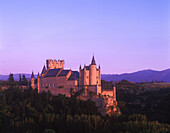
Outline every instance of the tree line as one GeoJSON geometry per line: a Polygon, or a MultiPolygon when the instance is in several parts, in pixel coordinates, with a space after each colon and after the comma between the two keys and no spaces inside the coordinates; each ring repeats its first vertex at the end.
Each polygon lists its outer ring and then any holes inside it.
{"type": "Polygon", "coordinates": [[[6,133],[4,132],[16,133],[20,132],[25,133],[23,132],[32,133],[45,133],[49,132],[54,133],[65,133],[63,132],[72,133],[72,132],[79,133],[109,133],[113,132],[118,133],[134,133],[138,132],[143,133],[166,133],[170,132],[170,125],[157,122],[158,121],[149,121],[146,115],[140,114],[123,115],[119,117],[111,116],[113,117],[105,116],[107,117],[102,117],[96,108],[95,103],[90,100],[86,101],[82,101],[73,96],[69,98],[63,95],[53,96],[50,92],[44,93],[46,92],[38,93],[36,88],[35,91],[31,88],[24,90],[20,88],[11,86],[6,90],[0,90],[0,132],[6,133]]]}

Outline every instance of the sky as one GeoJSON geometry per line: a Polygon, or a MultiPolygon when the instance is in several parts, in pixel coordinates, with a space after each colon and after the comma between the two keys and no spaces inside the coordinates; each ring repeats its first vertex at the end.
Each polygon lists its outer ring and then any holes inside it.
{"type": "Polygon", "coordinates": [[[97,65],[97,67],[100,63],[102,74],[117,74],[134,72],[140,70],[146,69],[161,70],[170,68],[170,1],[166,0],[47,0],[0,0],[0,74],[19,73],[30,73],[33,71],[36,73],[41,72],[44,64],[45,66],[46,59],[56,59],[65,60],[65,68],[67,69],[78,70],[79,66],[89,65],[94,54],[97,65]]]}

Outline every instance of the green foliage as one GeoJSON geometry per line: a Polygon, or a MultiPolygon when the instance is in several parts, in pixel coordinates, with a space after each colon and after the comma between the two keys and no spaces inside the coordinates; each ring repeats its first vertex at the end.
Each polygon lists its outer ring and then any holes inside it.
{"type": "Polygon", "coordinates": [[[148,119],[153,121],[157,121],[166,123],[170,123],[170,86],[169,88],[166,83],[165,85],[161,83],[161,87],[159,82],[158,86],[156,83],[151,84],[139,84],[131,83],[127,81],[122,81],[116,84],[117,88],[117,96],[118,104],[122,113],[127,115],[135,113],[138,113],[147,115],[148,119]]]}
{"type": "Polygon", "coordinates": [[[9,76],[8,80],[10,83],[14,82],[14,78],[12,72],[9,76]]]}
{"type": "Polygon", "coordinates": [[[52,129],[44,129],[46,130],[42,133],[54,133],[56,132],[52,129]]]}
{"type": "Polygon", "coordinates": [[[11,72],[8,79],[9,85],[14,85],[14,78],[12,73],[11,72]]]}
{"type": "MultiPolygon", "coordinates": [[[[38,93],[36,89],[34,91],[30,88],[27,90],[23,90],[17,87],[9,87],[9,89],[0,92],[0,132],[8,132],[17,133],[19,132],[38,133],[87,133],[121,133],[119,132],[126,133],[166,133],[170,132],[170,125],[160,123],[156,121],[149,121],[146,115],[138,114],[123,115],[119,117],[114,116],[110,117],[103,117],[98,113],[94,103],[90,100],[86,101],[77,100],[75,96],[69,98],[62,95],[54,96],[49,92],[45,93],[46,92],[38,93]]],[[[118,103],[121,108],[126,108],[126,102],[122,101],[118,103]]]]}
{"type": "Polygon", "coordinates": [[[28,84],[28,82],[25,76],[26,75],[22,75],[22,78],[21,85],[23,85],[27,86],[28,84]]]}
{"type": "Polygon", "coordinates": [[[103,90],[112,90],[113,88],[113,86],[112,81],[108,82],[104,81],[106,80],[101,80],[101,85],[103,90]]]}

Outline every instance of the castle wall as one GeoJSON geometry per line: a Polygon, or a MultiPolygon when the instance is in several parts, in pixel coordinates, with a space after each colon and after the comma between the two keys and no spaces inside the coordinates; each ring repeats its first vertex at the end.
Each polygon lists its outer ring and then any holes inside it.
{"type": "Polygon", "coordinates": [[[97,85],[97,95],[101,94],[101,86],[99,85],[97,85]]]}
{"type": "Polygon", "coordinates": [[[108,96],[113,97],[113,90],[109,90],[111,91],[102,91],[102,95],[105,96],[105,95],[108,96]]]}
{"type": "Polygon", "coordinates": [[[67,85],[65,86],[69,87],[73,87],[78,86],[78,81],[76,80],[68,80],[67,83],[67,85]]]}
{"type": "Polygon", "coordinates": [[[70,97],[71,95],[71,88],[47,88],[49,89],[45,88],[41,88],[40,92],[44,92],[42,91],[46,92],[50,91],[52,94],[57,96],[57,95],[61,94],[67,96],[65,97],[70,97]]]}
{"type": "Polygon", "coordinates": [[[84,85],[84,71],[82,69],[81,74],[81,84],[79,85],[84,85]]]}
{"type": "Polygon", "coordinates": [[[85,80],[86,85],[89,85],[89,70],[86,70],[86,76],[85,78],[84,76],[85,80]]]}
{"type": "Polygon", "coordinates": [[[97,85],[101,85],[100,70],[97,70],[96,73],[96,81],[97,85]]]}
{"type": "Polygon", "coordinates": [[[62,77],[54,77],[40,78],[40,92],[44,92],[42,91],[48,92],[48,90],[54,95],[63,94],[64,96],[64,94],[69,97],[70,96],[71,96],[70,88],[77,89],[78,81],[76,80],[66,80],[66,77],[64,76],[60,76],[62,77]]]}

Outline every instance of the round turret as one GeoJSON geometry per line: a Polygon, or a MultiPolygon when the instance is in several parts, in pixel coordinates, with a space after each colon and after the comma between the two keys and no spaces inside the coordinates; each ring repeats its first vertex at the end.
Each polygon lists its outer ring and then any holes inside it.
{"type": "Polygon", "coordinates": [[[96,66],[95,60],[93,55],[92,61],[90,65],[90,66],[89,70],[90,68],[89,76],[89,81],[90,83],[88,84],[92,85],[96,85],[97,83],[96,78],[97,74],[96,69],[97,71],[96,66]]]}

